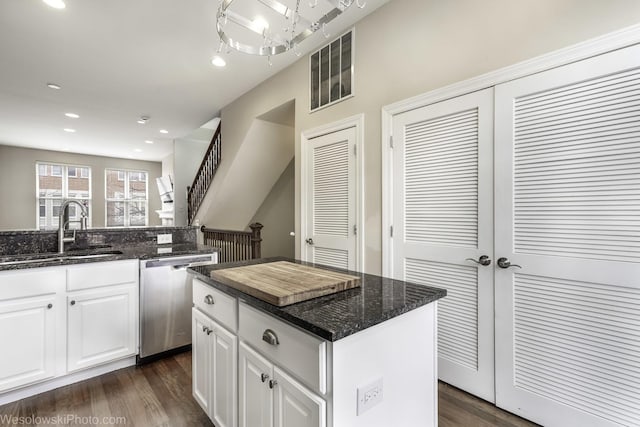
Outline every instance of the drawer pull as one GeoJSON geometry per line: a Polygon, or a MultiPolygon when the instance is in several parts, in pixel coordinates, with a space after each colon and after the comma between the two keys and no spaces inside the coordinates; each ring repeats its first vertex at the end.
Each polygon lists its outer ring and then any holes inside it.
{"type": "Polygon", "coordinates": [[[262,338],[262,340],[268,343],[268,344],[276,346],[279,345],[279,340],[275,332],[270,329],[266,329],[263,333],[262,338]]]}
{"type": "Polygon", "coordinates": [[[213,299],[212,295],[206,295],[204,299],[204,302],[209,305],[213,305],[215,304],[214,297],[213,299]]]}
{"type": "Polygon", "coordinates": [[[269,378],[269,375],[264,373],[261,373],[261,379],[262,383],[266,382],[269,378]]]}
{"type": "Polygon", "coordinates": [[[272,389],[278,384],[276,380],[269,380],[269,388],[272,389]]]}

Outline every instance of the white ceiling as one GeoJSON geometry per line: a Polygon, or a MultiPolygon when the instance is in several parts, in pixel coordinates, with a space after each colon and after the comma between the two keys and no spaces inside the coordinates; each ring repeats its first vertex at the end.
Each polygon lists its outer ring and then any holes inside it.
{"type": "MultiPolygon", "coordinates": [[[[220,44],[214,22],[219,0],[65,0],[66,8],[58,11],[37,0],[0,0],[0,144],[136,159],[158,161],[173,152],[172,141],[188,134],[219,114],[220,109],[259,83],[298,60],[292,52],[273,57],[271,67],[266,59],[234,52],[224,56],[227,62],[226,68],[215,68],[210,62],[220,44]],[[141,115],[151,116],[146,126],[135,123],[141,115]],[[51,81],[62,86],[62,90],[51,90],[46,85],[51,81]],[[80,114],[79,120],[65,117],[67,111],[80,114]],[[77,129],[75,133],[66,133],[63,128],[77,129]],[[167,129],[170,133],[162,135],[159,129],[167,129]],[[155,144],[146,144],[144,140],[153,140],[155,144]]],[[[389,0],[367,0],[364,10],[353,6],[328,26],[331,34],[337,34],[389,0]]],[[[305,54],[327,41],[319,32],[302,43],[299,50],[305,54]]]]}

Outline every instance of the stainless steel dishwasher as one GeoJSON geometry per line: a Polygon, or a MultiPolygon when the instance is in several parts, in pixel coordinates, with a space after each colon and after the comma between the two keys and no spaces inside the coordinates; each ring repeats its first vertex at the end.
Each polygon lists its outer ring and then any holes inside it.
{"type": "Polygon", "coordinates": [[[191,266],[212,264],[217,263],[217,253],[204,254],[158,258],[140,261],[140,350],[137,363],[142,363],[159,357],[165,353],[173,353],[189,349],[191,342],[191,327],[192,283],[186,269],[191,266]]]}

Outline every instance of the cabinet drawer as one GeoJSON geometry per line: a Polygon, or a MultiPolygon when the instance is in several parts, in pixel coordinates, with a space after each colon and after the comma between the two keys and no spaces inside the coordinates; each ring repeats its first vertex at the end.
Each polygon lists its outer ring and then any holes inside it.
{"type": "Polygon", "coordinates": [[[206,314],[234,332],[237,330],[237,302],[236,298],[228,295],[204,283],[197,279],[193,279],[193,298],[194,306],[206,314]]]}
{"type": "Polygon", "coordinates": [[[276,364],[295,375],[311,388],[324,394],[327,392],[326,381],[327,346],[326,342],[309,334],[274,317],[240,302],[239,307],[239,335],[245,341],[276,364]],[[278,344],[271,344],[262,339],[265,332],[274,334],[277,338],[278,344]]]}
{"type": "Polygon", "coordinates": [[[59,292],[64,290],[65,278],[65,270],[62,266],[52,268],[38,268],[13,271],[12,270],[0,272],[0,300],[28,297],[33,296],[59,292]]]}
{"type": "Polygon", "coordinates": [[[67,290],[70,291],[96,288],[105,286],[118,285],[130,283],[138,283],[138,260],[126,260],[122,261],[100,262],[71,266],[67,268],[67,290]]]}

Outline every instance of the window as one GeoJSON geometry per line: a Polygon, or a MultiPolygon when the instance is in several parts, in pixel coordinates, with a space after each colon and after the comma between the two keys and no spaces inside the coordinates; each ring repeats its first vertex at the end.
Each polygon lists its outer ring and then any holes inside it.
{"type": "Polygon", "coordinates": [[[313,111],[337,102],[352,95],[353,69],[353,50],[352,46],[353,38],[353,31],[350,31],[310,55],[310,110],[313,111]]]}
{"type": "Polygon", "coordinates": [[[144,226],[148,225],[148,197],[147,172],[141,171],[130,171],[107,169],[105,172],[106,192],[105,196],[106,204],[106,227],[144,226]]]}
{"type": "MultiPolygon", "coordinates": [[[[60,208],[64,199],[72,199],[84,204],[89,212],[88,225],[91,221],[91,213],[89,208],[91,200],[91,168],[83,166],[72,166],[55,164],[37,163],[36,168],[36,176],[37,218],[38,228],[42,230],[58,229],[60,208]]],[[[70,205],[68,212],[69,229],[80,229],[81,210],[75,205],[70,205]]]]}

